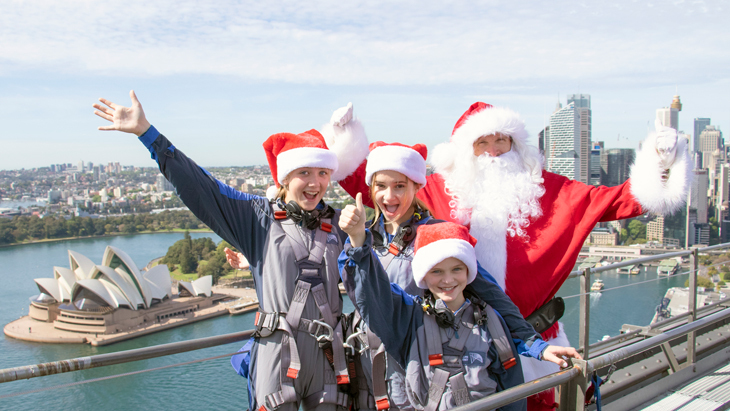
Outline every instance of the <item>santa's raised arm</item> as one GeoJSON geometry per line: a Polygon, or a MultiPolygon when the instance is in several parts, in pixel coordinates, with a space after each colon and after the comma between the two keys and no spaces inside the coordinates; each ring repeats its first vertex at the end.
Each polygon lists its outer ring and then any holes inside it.
{"type": "MultiPolygon", "coordinates": [[[[470,226],[470,232],[477,240],[477,256],[481,265],[491,273],[526,317],[551,300],[573,269],[584,241],[597,223],[634,217],[646,213],[669,214],[681,207],[686,198],[691,165],[685,139],[678,139],[675,130],[657,124],[657,130],[649,135],[638,152],[628,180],[622,185],[611,187],[587,185],[543,169],[543,156],[536,147],[528,145],[525,125],[517,113],[508,109],[479,102],[472,105],[457,121],[449,141],[435,146],[431,160],[435,173],[429,176],[426,185],[418,194],[436,218],[452,221],[470,226]]],[[[352,147],[367,147],[365,134],[359,121],[347,129],[347,120],[352,118],[351,105],[332,116],[342,124],[333,125],[325,135],[329,146],[336,147],[341,142],[352,147]]],[[[348,175],[340,175],[340,185],[352,195],[363,191],[365,203],[369,201],[362,163],[367,151],[356,149],[352,151],[341,150],[340,164],[349,164],[348,175]]],[[[557,367],[535,362],[537,369],[530,369],[529,361],[523,361],[526,381],[557,371],[557,367]]],[[[542,334],[546,340],[559,345],[570,345],[560,324],[556,323],[542,334]]],[[[550,403],[550,397],[538,399],[543,404],[550,403]]]]}

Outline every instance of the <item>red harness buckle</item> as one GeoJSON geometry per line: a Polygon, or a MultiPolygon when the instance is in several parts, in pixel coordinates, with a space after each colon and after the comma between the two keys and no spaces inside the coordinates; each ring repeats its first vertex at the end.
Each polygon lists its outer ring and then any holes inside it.
{"type": "Polygon", "coordinates": [[[443,361],[442,354],[434,354],[428,356],[429,360],[429,365],[432,366],[442,365],[443,361]]]}
{"type": "Polygon", "coordinates": [[[389,247],[388,251],[392,254],[396,256],[400,253],[400,251],[399,247],[391,242],[389,246],[389,247]]]}
{"type": "Polygon", "coordinates": [[[274,218],[277,220],[282,220],[287,218],[287,212],[285,211],[275,211],[274,214],[274,218]]]}
{"type": "Polygon", "coordinates": [[[502,363],[502,364],[505,369],[506,370],[512,367],[517,364],[516,358],[512,357],[512,358],[502,363]]]}
{"type": "Polygon", "coordinates": [[[336,379],[338,385],[343,384],[349,384],[350,382],[349,376],[347,375],[338,375],[337,374],[336,379]]]}
{"type": "Polygon", "coordinates": [[[322,222],[321,225],[321,229],[326,232],[331,233],[332,229],[332,225],[327,223],[322,222]]]}
{"type": "Polygon", "coordinates": [[[288,368],[287,375],[287,377],[294,379],[296,379],[299,371],[293,368],[288,368]]]}
{"type": "Polygon", "coordinates": [[[388,398],[384,398],[382,399],[376,400],[376,409],[379,411],[381,411],[389,408],[390,407],[388,398]]]}

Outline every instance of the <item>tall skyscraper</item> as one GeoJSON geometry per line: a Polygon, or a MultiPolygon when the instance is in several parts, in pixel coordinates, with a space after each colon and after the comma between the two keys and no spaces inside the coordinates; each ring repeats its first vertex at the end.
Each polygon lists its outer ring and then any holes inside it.
{"type": "MultiPolygon", "coordinates": [[[[564,107],[557,110],[551,115],[549,127],[550,127],[549,137],[546,142],[547,170],[567,177],[576,180],[580,180],[580,119],[580,113],[575,107],[574,103],[570,103],[564,107]]],[[[581,181],[587,184],[587,179],[581,181]]],[[[584,161],[589,160],[586,157],[584,161]]]]}
{"type": "Polygon", "coordinates": [[[605,149],[606,165],[605,178],[602,185],[611,186],[616,186],[624,183],[629,178],[630,166],[634,161],[635,157],[635,149],[605,149]]]}
{"type": "Polygon", "coordinates": [[[722,155],[724,160],[724,150],[724,143],[721,131],[716,129],[713,125],[709,125],[700,133],[699,144],[700,151],[702,154],[702,168],[710,168],[713,162],[713,153],[717,150],[722,151],[722,155]]]}
{"type": "Polygon", "coordinates": [[[592,125],[591,99],[589,94],[569,94],[567,97],[567,104],[573,103],[580,117],[580,143],[578,151],[578,155],[580,159],[580,168],[578,180],[590,185],[590,177],[591,159],[592,125]]]}
{"type": "Polygon", "coordinates": [[[701,132],[705,129],[705,127],[711,124],[711,118],[694,118],[694,125],[693,144],[692,149],[694,153],[700,152],[700,136],[701,132]]]}
{"type": "Polygon", "coordinates": [[[671,104],[670,107],[666,107],[657,109],[656,114],[659,119],[664,126],[673,128],[678,131],[678,113],[682,110],[682,106],[679,95],[675,95],[671,104]]]}
{"type": "Polygon", "coordinates": [[[597,186],[602,184],[602,182],[605,178],[602,165],[602,161],[605,157],[604,152],[604,141],[599,141],[597,142],[593,142],[591,147],[590,164],[590,169],[589,184],[592,185],[597,186]]]}

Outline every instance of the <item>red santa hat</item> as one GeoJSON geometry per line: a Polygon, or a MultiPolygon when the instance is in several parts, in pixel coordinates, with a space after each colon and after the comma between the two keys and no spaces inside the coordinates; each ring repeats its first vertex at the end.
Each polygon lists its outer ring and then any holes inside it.
{"type": "Polygon", "coordinates": [[[499,133],[510,136],[518,151],[527,145],[528,134],[525,128],[525,124],[517,113],[507,108],[494,106],[481,102],[476,102],[469,107],[456,123],[452,132],[450,142],[440,144],[434,149],[432,162],[438,171],[450,170],[458,159],[459,153],[465,150],[471,151],[476,140],[482,136],[499,133]]]}
{"type": "Polygon", "coordinates": [[[424,280],[425,276],[434,266],[451,257],[457,258],[467,266],[468,272],[468,283],[472,282],[477,276],[477,260],[474,248],[477,240],[470,235],[467,227],[451,222],[443,222],[435,224],[423,224],[418,227],[414,246],[415,254],[412,261],[412,270],[414,279],[418,287],[424,289],[428,288],[424,280]]]}
{"type": "Polygon", "coordinates": [[[327,148],[324,138],[317,130],[313,129],[300,134],[279,133],[270,136],[263,144],[272,175],[278,187],[291,172],[299,168],[306,167],[326,168],[335,172],[338,167],[337,156],[327,148]]]}
{"type": "Polygon", "coordinates": [[[411,180],[423,186],[426,184],[426,167],[427,149],[425,145],[421,144],[410,146],[399,143],[387,143],[380,141],[369,144],[370,153],[368,157],[366,168],[366,182],[369,187],[371,185],[373,176],[376,172],[389,170],[398,172],[405,175],[411,180]]]}

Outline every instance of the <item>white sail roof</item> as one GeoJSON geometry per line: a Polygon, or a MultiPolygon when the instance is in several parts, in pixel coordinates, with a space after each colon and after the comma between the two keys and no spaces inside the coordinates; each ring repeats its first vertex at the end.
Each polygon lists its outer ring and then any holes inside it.
{"type": "MultiPolygon", "coordinates": [[[[102,301],[112,308],[127,307],[133,310],[148,308],[156,301],[161,301],[172,296],[172,282],[167,265],[159,265],[142,274],[134,262],[127,254],[115,247],[107,246],[100,265],[96,265],[88,258],[80,253],[68,250],[70,268],[54,267],[54,278],[43,278],[35,280],[40,291],[54,298],[57,302],[72,301],[84,290],[97,296],[96,303],[102,305],[102,301]]],[[[191,294],[197,295],[202,294],[210,295],[211,280],[197,280],[190,287],[191,294]]]]}

